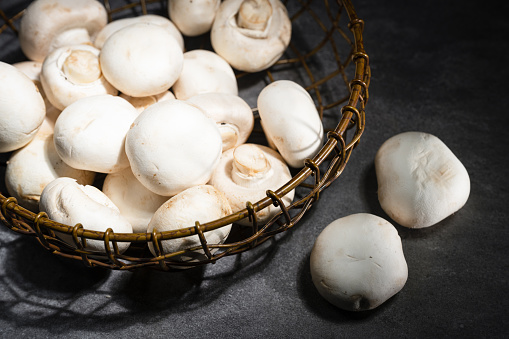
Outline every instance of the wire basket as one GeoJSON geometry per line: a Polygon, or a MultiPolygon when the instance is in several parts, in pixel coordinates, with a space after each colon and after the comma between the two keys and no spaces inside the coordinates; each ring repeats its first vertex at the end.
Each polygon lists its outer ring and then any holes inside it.
{"type": "MultiPolygon", "coordinates": [[[[251,93],[256,93],[269,83],[281,79],[290,79],[296,81],[310,93],[314,100],[328,136],[323,147],[313,159],[307,159],[303,168],[294,172],[291,180],[283,186],[268,190],[264,199],[254,202],[246,202],[246,208],[217,220],[204,223],[197,220],[194,225],[174,231],[143,233],[114,233],[111,229],[101,232],[87,230],[85,225],[66,225],[50,220],[44,211],[36,214],[18,205],[16,199],[0,194],[0,221],[14,232],[34,237],[44,248],[57,255],[81,261],[88,267],[102,267],[118,270],[134,270],[146,267],[169,272],[180,266],[196,266],[212,263],[224,257],[247,251],[294,227],[319,198],[321,192],[341,175],[365,128],[365,107],[367,103],[370,76],[369,59],[364,49],[362,35],[364,22],[358,18],[350,0],[292,0],[285,1],[292,23],[292,40],[282,59],[266,71],[253,74],[236,72],[240,95],[253,107],[256,103],[256,96],[243,97],[243,89],[251,93]],[[230,236],[224,244],[207,243],[203,233],[237,222],[242,219],[248,219],[251,227],[245,227],[235,236],[230,236]],[[199,236],[201,246],[171,253],[161,253],[161,241],[189,236],[199,236]],[[270,206],[280,207],[280,212],[264,224],[259,224],[255,213],[270,206]],[[182,263],[176,257],[193,251],[201,251],[205,254],[199,260],[182,263]],[[92,252],[85,247],[88,240],[101,240],[104,244],[105,252],[92,252]],[[281,198],[295,188],[296,194],[293,203],[285,207],[281,198]],[[56,232],[66,233],[72,237],[74,244],[66,243],[56,236],[56,232]],[[120,254],[118,247],[119,242],[131,242],[130,248],[125,252],[120,254]],[[152,243],[158,255],[154,257],[148,249],[148,243],[152,243]]],[[[153,13],[167,16],[167,1],[143,0],[138,2],[103,0],[111,21],[117,18],[153,13]]],[[[23,10],[8,13],[0,8],[0,34],[16,36],[23,10]]],[[[204,37],[186,40],[186,48],[193,46],[210,49],[210,42],[204,37]]],[[[254,129],[254,138],[263,136],[262,131],[254,129]]],[[[23,60],[6,60],[11,63],[23,60]]],[[[7,39],[12,46],[14,39],[7,39]]],[[[257,110],[252,109],[257,119],[257,110]]]]}

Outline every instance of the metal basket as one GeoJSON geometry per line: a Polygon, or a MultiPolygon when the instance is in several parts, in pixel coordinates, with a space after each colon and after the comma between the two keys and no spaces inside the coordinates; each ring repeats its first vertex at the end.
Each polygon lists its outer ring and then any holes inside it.
{"type": "MultiPolygon", "coordinates": [[[[346,165],[365,128],[365,107],[367,103],[370,76],[369,59],[364,50],[362,34],[364,22],[358,18],[350,0],[291,0],[285,2],[292,21],[293,30],[291,44],[281,60],[267,71],[254,74],[237,73],[239,88],[265,85],[275,80],[293,78],[312,95],[327,132],[325,144],[313,159],[307,159],[303,168],[294,172],[293,178],[284,186],[267,191],[264,199],[254,202],[246,202],[246,208],[217,220],[204,223],[197,220],[194,225],[174,231],[126,234],[114,233],[110,228],[105,232],[88,231],[85,225],[66,225],[50,220],[44,212],[35,214],[17,204],[16,198],[0,195],[0,221],[14,232],[34,237],[45,249],[60,256],[82,261],[88,268],[97,266],[118,270],[134,270],[146,267],[170,272],[179,266],[196,266],[214,262],[224,257],[247,251],[294,227],[319,198],[321,192],[340,176],[346,165]],[[232,236],[223,244],[206,243],[204,233],[246,218],[252,227],[244,228],[236,236],[232,236]],[[201,245],[174,253],[161,253],[161,241],[195,235],[199,237],[201,245]],[[256,213],[270,205],[280,206],[280,212],[265,224],[258,224],[256,213]],[[191,251],[204,251],[203,259],[192,262],[181,262],[175,257],[191,251]],[[105,252],[93,252],[86,249],[86,242],[91,239],[104,241],[105,252]],[[288,206],[283,205],[281,198],[293,189],[297,189],[294,202],[288,206]],[[57,237],[55,231],[72,235],[74,247],[57,237]],[[127,252],[119,253],[118,242],[131,242],[127,252]],[[148,243],[152,243],[158,255],[154,257],[148,249],[148,243]]],[[[142,0],[138,2],[103,0],[110,19],[150,13],[166,15],[166,1],[142,0]]],[[[0,34],[17,34],[17,28],[23,11],[8,15],[0,7],[0,34]]],[[[210,43],[203,39],[186,41],[186,48],[194,43],[203,48],[210,47],[210,43]]]]}

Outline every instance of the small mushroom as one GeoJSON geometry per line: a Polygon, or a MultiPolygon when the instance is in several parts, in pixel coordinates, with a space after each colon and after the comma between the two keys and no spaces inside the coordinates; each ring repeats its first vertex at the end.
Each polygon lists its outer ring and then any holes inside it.
{"type": "Polygon", "coordinates": [[[40,195],[47,184],[59,177],[70,177],[76,179],[79,184],[84,185],[92,185],[95,176],[94,172],[79,170],[73,168],[69,166],[61,160],[56,151],[53,140],[53,133],[51,129],[47,130],[41,128],[32,141],[22,148],[14,152],[9,159],[7,163],[5,175],[6,188],[10,195],[16,198],[20,205],[36,213],[38,212],[40,195]]]}
{"type": "Polygon", "coordinates": [[[107,13],[105,8],[99,1],[91,0],[39,0],[31,3],[27,8],[21,20],[19,38],[20,45],[24,53],[30,60],[42,62],[46,56],[53,50],[65,46],[77,44],[91,44],[91,41],[95,36],[107,23],[107,13]]]}
{"type": "MultiPolygon", "coordinates": [[[[274,190],[286,184],[292,177],[290,172],[282,157],[275,151],[265,146],[253,144],[243,144],[223,153],[221,160],[209,183],[223,193],[228,200],[234,212],[240,211],[245,208],[248,201],[253,203],[266,197],[266,191],[270,189],[274,190]]],[[[281,209],[272,205],[256,213],[257,217],[259,223],[265,223],[281,209]]],[[[295,191],[293,190],[281,199],[287,207],[292,202],[295,191]]],[[[248,220],[242,220],[237,223],[243,225],[252,225],[248,220]]]]}
{"type": "Polygon", "coordinates": [[[401,290],[405,284],[408,276],[408,270],[402,247],[401,240],[395,227],[385,220],[377,216],[365,213],[351,215],[335,220],[326,227],[317,238],[311,252],[310,265],[312,280],[320,295],[334,305],[342,309],[350,311],[363,311],[376,308],[401,290]]]}
{"type": "Polygon", "coordinates": [[[129,167],[129,162],[124,150],[126,134],[138,114],[135,108],[125,100],[117,96],[105,95],[98,95],[81,99],[75,102],[62,111],[55,125],[54,138],[56,149],[62,160],[72,167],[80,169],[104,173],[112,173],[129,167]]]}
{"type": "Polygon", "coordinates": [[[45,115],[45,107],[43,98],[34,83],[24,74],[13,66],[0,61],[0,153],[13,151],[22,147],[30,142],[35,136],[44,121],[45,115]]]}
{"type": "Polygon", "coordinates": [[[52,105],[47,98],[44,92],[40,79],[40,75],[42,68],[42,63],[34,61],[23,61],[13,64],[14,67],[22,72],[32,80],[41,94],[43,98],[46,109],[46,117],[45,122],[47,122],[47,127],[51,127],[52,131],[57,118],[61,111],[52,105]]]}
{"type": "Polygon", "coordinates": [[[243,99],[236,95],[224,93],[204,93],[189,98],[187,102],[197,107],[208,117],[215,121],[218,128],[221,134],[223,152],[238,145],[245,143],[249,137],[254,127],[254,117],[251,108],[243,99]]]}
{"type": "Polygon", "coordinates": [[[126,151],[133,173],[142,184],[155,193],[165,196],[171,196],[193,186],[207,183],[219,161],[222,150],[222,143],[221,136],[214,122],[208,118],[197,108],[183,101],[177,100],[170,100],[157,103],[144,110],[133,123],[126,136],[126,151]]]}
{"type": "Polygon", "coordinates": [[[181,48],[173,36],[165,28],[155,24],[147,23],[137,23],[125,27],[112,34],[105,42],[100,55],[100,62],[104,76],[116,88],[126,95],[137,97],[156,95],[169,89],[181,74],[183,62],[183,54],[181,48]]]}
{"type": "Polygon", "coordinates": [[[150,106],[161,101],[172,100],[176,99],[172,92],[168,91],[164,91],[164,92],[156,95],[152,95],[143,97],[134,97],[126,95],[122,93],[119,96],[126,100],[134,106],[139,113],[140,113],[150,106]]]}
{"type": "Polygon", "coordinates": [[[323,126],[313,100],[307,91],[295,82],[286,80],[280,80],[272,83],[265,87],[259,95],[257,103],[262,126],[267,138],[277,149],[285,160],[290,166],[298,168],[304,166],[305,159],[309,158],[313,158],[322,146],[324,137],[323,126]]]}
{"type": "Polygon", "coordinates": [[[236,69],[248,72],[256,72],[269,68],[280,58],[288,46],[291,38],[291,25],[286,8],[279,0],[232,0],[223,1],[217,13],[211,32],[211,41],[214,50],[236,69]]]}
{"type": "Polygon", "coordinates": [[[225,60],[215,53],[210,51],[197,49],[184,53],[184,59],[182,72],[172,88],[177,99],[181,100],[185,100],[191,97],[199,94],[212,92],[217,93],[226,93],[236,95],[238,94],[238,86],[234,71],[231,67],[225,60]]]}
{"type": "MultiPolygon", "coordinates": [[[[46,212],[49,218],[57,222],[71,226],[81,223],[86,230],[104,232],[110,228],[116,233],[132,233],[132,227],[128,221],[121,215],[119,210],[107,196],[94,186],[84,186],[77,183],[75,179],[63,177],[54,180],[45,187],[41,195],[39,204],[40,210],[46,212]]],[[[104,241],[87,239],[85,249],[105,253],[105,245],[104,241]]],[[[60,232],[56,234],[63,240],[75,248],[72,236],[60,232]]],[[[129,247],[130,243],[124,242],[117,242],[119,252],[123,252],[129,247]]],[[[113,245],[110,241],[110,247],[113,252],[113,245]]]]}
{"type": "MultiPolygon", "coordinates": [[[[156,211],[149,224],[147,232],[151,234],[155,228],[159,232],[165,232],[195,226],[196,221],[202,224],[224,217],[231,214],[231,208],[227,200],[221,192],[209,185],[199,185],[188,189],[178,194],[167,201],[156,211]]],[[[162,255],[202,245],[198,235],[188,236],[188,237],[165,240],[161,242],[162,255]]],[[[231,229],[231,225],[227,225],[217,229],[203,233],[207,244],[223,244],[229,234],[231,229]]],[[[194,252],[181,255],[175,258],[181,261],[186,262],[202,259],[206,259],[203,249],[194,252]]],[[[155,250],[153,245],[150,241],[148,244],[150,250],[154,256],[158,255],[155,250]]],[[[211,248],[211,253],[217,252],[217,248],[211,248]]]]}
{"type": "Polygon", "coordinates": [[[394,136],[385,141],[378,151],[375,158],[375,166],[378,185],[378,198],[382,208],[394,221],[403,226],[411,228],[419,228],[428,227],[436,224],[462,208],[468,199],[470,191],[470,180],[467,171],[461,162],[439,138],[430,134],[421,132],[406,132],[394,136]]]}
{"type": "Polygon", "coordinates": [[[45,94],[52,105],[61,110],[62,110],[79,99],[90,96],[105,94],[117,95],[118,91],[105,78],[102,74],[99,58],[100,51],[92,46],[88,45],[75,45],[55,49],[46,58],[42,66],[41,75],[41,81],[45,94]]]}
{"type": "Polygon", "coordinates": [[[210,31],[217,11],[221,2],[220,0],[169,0],[168,13],[170,18],[184,35],[189,36],[197,36],[210,31]]]}
{"type": "Polygon", "coordinates": [[[123,28],[132,24],[139,23],[150,23],[158,25],[167,29],[170,34],[175,38],[182,51],[184,51],[184,40],[181,33],[172,21],[162,16],[151,14],[147,14],[136,17],[124,18],[112,21],[105,26],[97,35],[94,40],[94,46],[99,49],[102,49],[105,42],[112,34],[123,28]]]}
{"type": "Polygon", "coordinates": [[[119,209],[121,214],[131,223],[134,233],[146,233],[150,220],[158,208],[170,198],[158,195],[149,190],[138,181],[133,174],[130,167],[118,172],[108,174],[105,179],[103,185],[102,190],[112,201],[119,209]]]}

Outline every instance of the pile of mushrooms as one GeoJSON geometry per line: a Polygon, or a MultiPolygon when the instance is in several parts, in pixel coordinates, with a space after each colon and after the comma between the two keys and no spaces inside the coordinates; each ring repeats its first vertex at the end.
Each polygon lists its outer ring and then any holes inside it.
{"type": "MultiPolygon", "coordinates": [[[[146,233],[194,226],[196,222],[205,223],[245,208],[247,201],[255,202],[266,196],[266,190],[279,188],[292,178],[288,166],[302,167],[304,163],[292,159],[297,152],[302,158],[314,156],[323,142],[323,129],[313,102],[305,90],[296,83],[285,82],[286,87],[274,92],[271,86],[260,94],[260,111],[267,134],[267,141],[273,148],[247,143],[254,126],[253,110],[239,94],[235,71],[255,72],[269,67],[280,58],[289,43],[291,26],[285,7],[279,0],[194,1],[170,0],[168,16],[146,15],[107,22],[107,10],[96,0],[36,0],[27,9],[22,19],[19,37],[22,50],[29,60],[14,66],[0,62],[0,152],[14,152],[8,162],[6,181],[9,193],[23,206],[35,212],[45,211],[52,220],[69,225],[82,224],[84,228],[104,232],[111,226],[114,232],[146,233]],[[311,119],[313,128],[301,147],[291,142],[281,143],[277,130],[282,120],[294,130],[302,131],[299,123],[292,125],[291,119],[311,119]],[[184,37],[210,33],[214,50],[186,50],[184,37]],[[281,101],[302,107],[295,112],[295,106],[279,107],[271,96],[273,92],[281,101]],[[92,187],[96,173],[106,174],[104,181],[92,187]],[[239,44],[230,44],[233,37],[239,44]]],[[[163,242],[161,250],[150,248],[155,256],[199,245],[199,241],[192,238],[163,242]]],[[[230,232],[230,225],[206,234],[209,243],[223,243],[230,232]]],[[[271,207],[258,212],[258,222],[264,222],[279,212],[281,207],[271,207]]],[[[88,240],[87,249],[104,253],[104,244],[88,240]]],[[[281,198],[285,205],[292,204],[293,191],[281,198]]],[[[72,247],[76,245],[68,235],[57,234],[72,247]]],[[[192,260],[188,255],[179,260],[192,260]]],[[[290,141],[291,129],[285,137],[290,141]]],[[[130,245],[123,244],[122,251],[130,245]]]]}

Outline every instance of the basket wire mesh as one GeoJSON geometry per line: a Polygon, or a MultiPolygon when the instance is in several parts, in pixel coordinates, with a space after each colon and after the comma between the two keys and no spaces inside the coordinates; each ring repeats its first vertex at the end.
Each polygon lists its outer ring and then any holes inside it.
{"type": "MultiPolygon", "coordinates": [[[[0,221],[14,232],[35,237],[42,247],[57,255],[81,261],[88,267],[102,267],[118,270],[133,270],[146,267],[164,271],[171,271],[180,266],[197,266],[215,262],[224,257],[245,252],[294,227],[319,198],[321,192],[334,182],[342,173],[365,128],[365,107],[367,103],[370,75],[369,58],[365,51],[362,35],[364,22],[358,18],[350,0],[294,0],[284,2],[288,9],[293,27],[292,40],[284,57],[268,70],[254,74],[236,72],[240,88],[243,81],[253,84],[253,76],[263,85],[296,74],[299,81],[313,97],[324,125],[331,124],[323,147],[313,159],[307,159],[303,168],[295,172],[291,180],[283,186],[266,192],[266,197],[259,201],[246,203],[246,208],[217,220],[204,223],[196,220],[195,225],[173,231],[129,234],[115,232],[110,228],[103,232],[87,230],[85,225],[64,225],[49,219],[45,212],[34,213],[20,206],[14,197],[7,197],[0,193],[0,221]],[[251,226],[245,236],[220,244],[208,244],[203,233],[234,223],[247,217],[251,226]],[[163,253],[161,242],[165,240],[198,235],[201,245],[172,253],[163,253]],[[256,213],[272,204],[281,210],[264,225],[258,222],[256,213]],[[204,254],[202,259],[190,262],[181,262],[175,257],[199,250],[204,254]],[[311,25],[321,32],[321,38],[310,41],[301,38],[311,25]],[[87,249],[87,240],[102,240],[105,252],[93,252],[87,249]],[[291,205],[285,206],[281,198],[294,189],[299,191],[291,205]],[[73,244],[66,243],[57,236],[58,231],[72,236],[73,244]],[[119,253],[118,242],[131,242],[127,252],[119,253]],[[148,250],[148,243],[152,243],[157,255],[153,256],[148,250]]],[[[166,2],[157,0],[142,0],[138,2],[123,2],[104,0],[104,5],[108,12],[109,21],[119,17],[148,14],[152,13],[152,8],[166,11],[166,2]]],[[[10,33],[17,35],[19,21],[23,14],[23,10],[9,16],[0,7],[0,34],[10,33]]],[[[258,113],[254,107],[255,118],[258,113]]]]}

